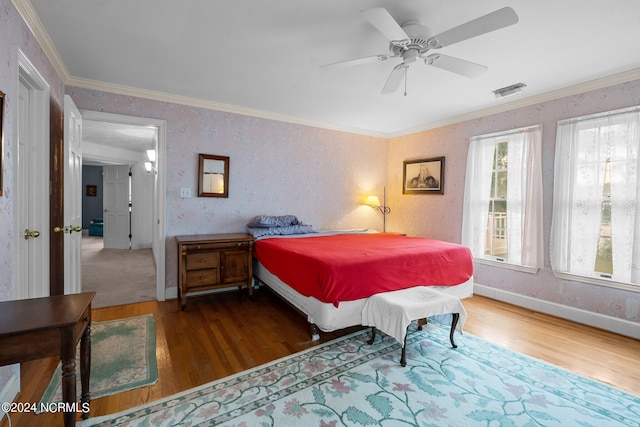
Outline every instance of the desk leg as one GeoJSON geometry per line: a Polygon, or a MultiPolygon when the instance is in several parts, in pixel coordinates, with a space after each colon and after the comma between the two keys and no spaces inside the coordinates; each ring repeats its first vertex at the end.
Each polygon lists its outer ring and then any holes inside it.
{"type": "Polygon", "coordinates": [[[80,364],[81,386],[82,419],[88,419],[90,412],[90,388],[89,384],[90,380],[91,356],[91,320],[89,317],[87,325],[81,339],[80,350],[80,364]]]}
{"type": "MultiPolygon", "coordinates": [[[[63,402],[72,406],[76,401],[77,396],[76,383],[75,361],[76,351],[76,344],[73,338],[73,326],[60,329],[61,339],[61,355],[62,375],[61,379],[62,385],[62,396],[63,402]]],[[[66,410],[63,414],[64,424],[65,427],[75,426],[76,422],[76,412],[72,411],[68,412],[66,410]]]]}

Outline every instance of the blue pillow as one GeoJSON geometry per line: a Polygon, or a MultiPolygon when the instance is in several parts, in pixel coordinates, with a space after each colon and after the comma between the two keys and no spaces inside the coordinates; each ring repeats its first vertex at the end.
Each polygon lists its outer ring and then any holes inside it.
{"type": "Polygon", "coordinates": [[[294,225],[285,226],[279,227],[278,226],[272,227],[247,227],[247,231],[255,238],[270,236],[283,235],[292,235],[299,234],[318,233],[314,230],[311,225],[303,224],[296,224],[294,225]]]}
{"type": "Polygon", "coordinates": [[[296,216],[292,215],[274,216],[264,215],[260,215],[255,217],[247,223],[247,227],[254,228],[281,227],[301,224],[296,216]]]}

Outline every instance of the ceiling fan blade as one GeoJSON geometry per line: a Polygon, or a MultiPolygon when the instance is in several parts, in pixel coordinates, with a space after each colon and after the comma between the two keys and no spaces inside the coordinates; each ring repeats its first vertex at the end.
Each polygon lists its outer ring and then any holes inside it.
{"type": "Polygon", "coordinates": [[[484,73],[488,68],[485,66],[461,59],[454,57],[441,54],[432,54],[424,58],[426,64],[448,71],[471,78],[477,77],[484,73]]]}
{"type": "Polygon", "coordinates": [[[405,71],[408,66],[402,62],[394,68],[388,78],[381,92],[383,94],[388,94],[396,92],[405,77],[405,71]]]}
{"type": "Polygon", "coordinates": [[[506,7],[458,26],[432,37],[431,40],[438,41],[434,48],[440,48],[446,46],[503,28],[517,23],[519,19],[513,8],[506,7]]]}
{"type": "Polygon", "coordinates": [[[342,61],[334,63],[323,65],[319,67],[324,70],[338,68],[343,68],[358,65],[376,62],[380,62],[385,61],[393,55],[383,54],[378,55],[360,58],[342,61]]]}
{"type": "Polygon", "coordinates": [[[383,34],[390,42],[398,42],[398,44],[406,44],[411,39],[406,33],[388,12],[385,8],[373,8],[360,11],[364,18],[383,34]]]}

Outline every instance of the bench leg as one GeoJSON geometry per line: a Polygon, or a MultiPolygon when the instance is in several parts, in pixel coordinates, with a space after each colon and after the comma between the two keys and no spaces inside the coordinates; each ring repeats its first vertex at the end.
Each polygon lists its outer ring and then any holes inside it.
{"type": "Polygon", "coordinates": [[[422,332],[423,326],[428,324],[428,322],[427,318],[423,318],[418,320],[418,325],[417,329],[422,332]]]}
{"type": "Polygon", "coordinates": [[[371,337],[367,342],[367,344],[371,345],[375,341],[376,333],[376,329],[375,327],[371,327],[371,337]]]}
{"type": "Polygon", "coordinates": [[[400,363],[402,367],[405,367],[406,365],[406,334],[405,337],[404,342],[402,347],[401,358],[400,363]]]}
{"type": "Polygon", "coordinates": [[[452,321],[450,333],[450,341],[453,348],[457,348],[457,346],[454,341],[454,335],[455,329],[459,320],[459,313],[452,313],[452,321]]]}
{"type": "Polygon", "coordinates": [[[316,324],[310,323],[308,324],[310,325],[311,339],[313,341],[319,341],[320,339],[319,329],[316,324]]]}

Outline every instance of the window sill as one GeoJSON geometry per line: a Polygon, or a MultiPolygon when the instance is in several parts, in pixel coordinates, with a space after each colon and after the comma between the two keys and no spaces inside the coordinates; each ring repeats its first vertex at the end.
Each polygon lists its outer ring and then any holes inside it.
{"type": "Polygon", "coordinates": [[[520,265],[509,263],[505,261],[497,261],[488,259],[480,258],[474,258],[474,262],[485,265],[504,268],[508,269],[527,273],[532,274],[537,274],[539,268],[520,265]]]}
{"type": "Polygon", "coordinates": [[[632,284],[630,283],[618,282],[612,279],[601,278],[586,276],[563,272],[557,272],[553,272],[554,277],[559,279],[585,283],[606,287],[636,292],[640,292],[640,285],[632,284]]]}

